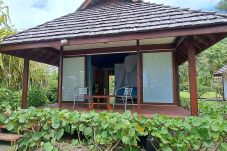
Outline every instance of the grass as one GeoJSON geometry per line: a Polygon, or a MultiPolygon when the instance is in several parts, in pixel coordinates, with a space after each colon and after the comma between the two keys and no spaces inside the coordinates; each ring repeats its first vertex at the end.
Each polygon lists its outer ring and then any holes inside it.
{"type": "MultiPolygon", "coordinates": [[[[213,99],[217,97],[216,94],[216,92],[207,92],[201,96],[203,97],[201,98],[209,99],[213,99]]],[[[180,91],[180,96],[184,98],[190,98],[190,96],[189,92],[183,91],[181,93],[180,91]]],[[[218,97],[221,97],[220,93],[219,95],[218,93],[218,97]]]]}

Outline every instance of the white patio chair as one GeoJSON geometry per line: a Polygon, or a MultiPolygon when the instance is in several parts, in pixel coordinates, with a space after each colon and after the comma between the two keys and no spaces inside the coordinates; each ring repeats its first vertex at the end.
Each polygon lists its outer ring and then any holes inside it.
{"type": "Polygon", "coordinates": [[[118,100],[124,101],[123,102],[125,105],[125,112],[127,108],[128,99],[129,101],[130,99],[134,109],[134,104],[132,94],[133,88],[129,87],[122,87],[118,89],[115,91],[115,96],[116,98],[114,102],[113,103],[113,109],[115,105],[115,101],[118,100]],[[119,95],[120,90],[121,90],[124,89],[124,91],[123,95],[121,94],[119,95]]]}
{"type": "Polygon", "coordinates": [[[88,99],[89,100],[88,104],[89,102],[89,106],[90,104],[90,100],[88,96],[88,87],[76,87],[74,90],[74,100],[73,109],[75,109],[75,105],[76,101],[78,106],[79,100],[83,100],[88,99]]]}

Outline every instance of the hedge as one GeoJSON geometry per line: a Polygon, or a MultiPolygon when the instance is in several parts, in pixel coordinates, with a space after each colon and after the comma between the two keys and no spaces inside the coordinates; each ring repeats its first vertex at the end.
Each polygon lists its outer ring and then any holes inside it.
{"type": "Polygon", "coordinates": [[[213,118],[208,116],[200,117],[187,117],[183,119],[176,118],[172,118],[156,115],[151,118],[142,117],[135,114],[132,115],[129,111],[123,114],[110,112],[103,112],[99,113],[93,112],[82,113],[76,112],[71,112],[67,110],[51,109],[46,108],[44,109],[36,109],[31,107],[31,108],[24,110],[20,109],[12,114],[6,122],[9,131],[26,135],[19,143],[19,150],[34,150],[42,146],[46,151],[58,150],[56,143],[64,140],[63,136],[67,134],[72,136],[72,144],[76,146],[83,147],[87,146],[87,149],[92,150],[140,150],[141,148],[138,144],[143,136],[144,137],[149,138],[152,147],[156,148],[156,150],[171,151],[179,151],[211,149],[225,151],[227,150],[227,121],[221,116],[213,118]]]}

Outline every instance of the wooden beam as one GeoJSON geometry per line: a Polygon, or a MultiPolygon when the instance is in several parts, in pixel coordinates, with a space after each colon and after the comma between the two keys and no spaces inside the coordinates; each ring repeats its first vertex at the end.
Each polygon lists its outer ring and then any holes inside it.
{"type": "Polygon", "coordinates": [[[141,80],[142,73],[141,72],[141,55],[142,55],[139,48],[141,47],[139,47],[140,45],[139,40],[137,40],[137,110],[138,114],[141,114],[141,93],[142,89],[141,80]]]}
{"type": "Polygon", "coordinates": [[[175,50],[175,49],[172,44],[154,44],[152,45],[148,45],[132,46],[127,46],[115,47],[99,48],[90,49],[78,50],[64,51],[64,56],[82,55],[90,54],[94,53],[106,53],[123,52],[127,52],[140,50],[141,51],[161,50],[175,50]]]}
{"type": "MultiPolygon", "coordinates": [[[[13,56],[21,58],[28,58],[30,60],[43,63],[55,66],[58,66],[58,64],[57,64],[51,60],[46,60],[42,58],[44,57],[39,57],[37,58],[38,55],[37,54],[27,50],[21,50],[19,51],[15,50],[13,51],[9,51],[1,52],[4,54],[13,56]]],[[[57,59],[60,57],[54,56],[53,55],[52,59],[58,58],[57,59]]]]}
{"type": "Polygon", "coordinates": [[[211,34],[207,34],[209,35],[205,35],[213,42],[217,41],[216,40],[215,37],[211,34]]]}
{"type": "Polygon", "coordinates": [[[27,102],[28,94],[28,89],[29,73],[29,61],[28,59],[24,59],[24,63],[23,76],[22,92],[22,100],[21,107],[22,109],[26,109],[28,106],[28,100],[27,102]]]}
{"type": "Polygon", "coordinates": [[[47,48],[40,48],[43,50],[55,55],[59,56],[60,52],[58,49],[49,47],[47,48]]]}
{"type": "MultiPolygon", "coordinates": [[[[227,36],[226,33],[221,33],[217,34],[209,35],[209,37],[206,36],[208,35],[200,35],[200,38],[204,38],[202,39],[207,42],[210,45],[206,45],[202,43],[197,42],[199,41],[194,42],[194,47],[198,48],[196,50],[196,55],[207,49],[215,44],[219,41],[223,39],[227,36]],[[213,37],[212,39],[208,38],[212,36],[213,37]],[[215,39],[215,41],[212,40],[215,39]]],[[[187,57],[183,59],[181,60],[183,61],[179,61],[179,65],[185,62],[186,60],[187,62],[187,57]]],[[[188,45],[186,41],[178,48],[181,49],[183,48],[180,47],[184,46],[188,47],[186,46],[188,45]]],[[[184,51],[185,49],[185,48],[183,49],[184,51]]]]}
{"type": "Polygon", "coordinates": [[[63,49],[64,49],[62,45],[60,48],[59,62],[58,73],[58,108],[62,108],[62,87],[63,73],[63,49]]]}
{"type": "Polygon", "coordinates": [[[173,98],[174,104],[177,104],[178,100],[177,99],[177,74],[176,71],[177,73],[176,68],[177,64],[175,63],[177,62],[176,57],[176,52],[173,52],[172,55],[172,64],[173,78],[173,98]]]}
{"type": "Polygon", "coordinates": [[[203,44],[206,46],[210,45],[209,44],[207,41],[202,38],[198,36],[194,36],[194,39],[203,44]]]}
{"type": "Polygon", "coordinates": [[[183,43],[186,38],[186,36],[184,36],[180,38],[176,43],[176,49],[183,43]]]}
{"type": "Polygon", "coordinates": [[[179,66],[177,60],[175,60],[175,70],[174,68],[175,72],[175,75],[176,85],[175,89],[176,87],[176,104],[177,106],[181,106],[180,91],[180,81],[179,77],[180,79],[179,72],[179,66]]]}
{"type": "MultiPolygon", "coordinates": [[[[132,33],[123,34],[115,35],[98,36],[94,37],[88,37],[80,38],[82,37],[74,38],[68,38],[69,44],[70,45],[95,44],[93,43],[104,43],[120,41],[136,40],[151,39],[157,38],[172,37],[182,36],[199,35],[207,34],[222,33],[227,33],[227,25],[221,26],[204,27],[196,28],[183,29],[167,30],[163,30],[150,32],[132,33]]],[[[50,47],[60,47],[61,45],[60,38],[59,40],[51,41],[45,41],[25,43],[10,45],[12,44],[6,45],[1,45],[0,47],[0,51],[14,50],[23,49],[35,48],[50,47]]]]}
{"type": "Polygon", "coordinates": [[[195,56],[196,54],[194,44],[193,38],[192,40],[191,37],[187,43],[188,51],[189,73],[189,79],[190,95],[191,112],[192,117],[193,116],[197,116],[198,114],[198,103],[197,88],[196,71],[196,60],[195,56]]]}

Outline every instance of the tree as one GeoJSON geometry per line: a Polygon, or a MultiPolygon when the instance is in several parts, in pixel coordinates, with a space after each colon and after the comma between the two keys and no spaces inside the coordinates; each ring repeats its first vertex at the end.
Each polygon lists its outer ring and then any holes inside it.
{"type": "MultiPolygon", "coordinates": [[[[0,86],[10,88],[8,89],[20,90],[22,86],[22,79],[23,63],[23,59],[12,56],[6,55],[0,53],[0,86]]],[[[47,86],[48,84],[49,73],[48,72],[48,65],[42,64],[35,62],[31,62],[30,65],[30,85],[47,86]]],[[[9,9],[7,6],[5,6],[2,0],[0,0],[0,42],[7,36],[8,36],[17,32],[14,30],[12,30],[12,26],[10,26],[9,9]]]]}
{"type": "Polygon", "coordinates": [[[0,0],[0,41],[2,41],[4,37],[5,37],[14,33],[15,33],[11,28],[9,25],[9,19],[10,21],[9,14],[9,9],[8,7],[4,5],[3,1],[0,0]]]}
{"type": "Polygon", "coordinates": [[[227,0],[222,0],[217,4],[216,8],[221,11],[226,12],[227,10],[227,0]]]}
{"type": "MultiPolygon", "coordinates": [[[[214,91],[219,91],[215,89],[219,88],[213,84],[213,74],[220,68],[226,64],[227,64],[227,48],[226,50],[227,44],[227,39],[225,39],[220,42],[206,50],[200,54],[196,57],[197,70],[197,74],[198,88],[200,98],[205,92],[214,91]]],[[[185,90],[188,91],[188,64],[186,61],[186,63],[180,66],[180,85],[181,91],[185,90]]]]}

